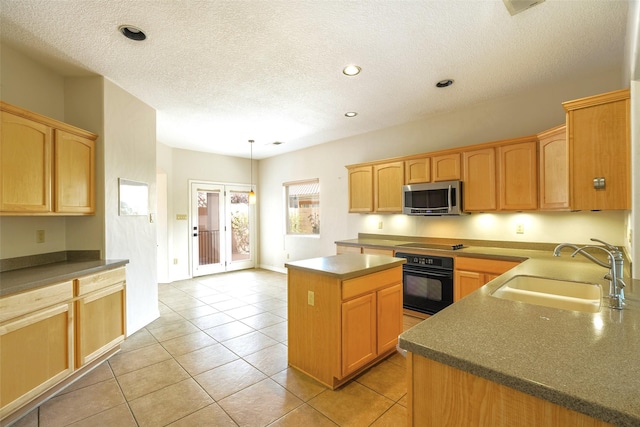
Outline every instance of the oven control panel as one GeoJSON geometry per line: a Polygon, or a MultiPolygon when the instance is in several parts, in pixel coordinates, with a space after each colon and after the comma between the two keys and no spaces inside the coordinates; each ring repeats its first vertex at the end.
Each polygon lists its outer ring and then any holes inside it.
{"type": "Polygon", "coordinates": [[[453,269],[453,258],[449,257],[444,257],[424,255],[419,254],[401,253],[396,253],[394,256],[407,259],[407,265],[430,267],[437,267],[441,269],[453,269]]]}

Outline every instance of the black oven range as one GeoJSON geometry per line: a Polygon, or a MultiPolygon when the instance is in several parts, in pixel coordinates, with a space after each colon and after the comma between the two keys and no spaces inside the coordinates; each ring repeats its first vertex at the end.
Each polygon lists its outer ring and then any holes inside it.
{"type": "Polygon", "coordinates": [[[395,253],[395,257],[405,258],[407,262],[403,265],[403,305],[406,309],[428,314],[434,314],[452,304],[453,304],[453,257],[448,257],[406,253],[395,253]]]}

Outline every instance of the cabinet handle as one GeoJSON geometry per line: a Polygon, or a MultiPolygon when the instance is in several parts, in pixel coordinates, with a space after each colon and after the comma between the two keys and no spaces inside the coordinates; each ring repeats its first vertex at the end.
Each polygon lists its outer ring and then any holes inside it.
{"type": "Polygon", "coordinates": [[[602,190],[605,189],[606,185],[605,178],[603,177],[595,177],[593,180],[593,185],[594,189],[598,190],[602,190]]]}

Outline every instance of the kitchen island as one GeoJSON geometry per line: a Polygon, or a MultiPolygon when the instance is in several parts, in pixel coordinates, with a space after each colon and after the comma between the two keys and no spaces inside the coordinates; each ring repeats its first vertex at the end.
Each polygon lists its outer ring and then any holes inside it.
{"type": "Polygon", "coordinates": [[[344,254],[292,262],[285,264],[288,269],[288,361],[289,365],[316,379],[330,388],[335,389],[377,362],[395,352],[398,336],[402,331],[402,265],[407,260],[382,255],[344,254]]]}
{"type": "Polygon", "coordinates": [[[640,426],[640,367],[637,362],[640,351],[640,304],[637,293],[638,281],[628,280],[626,305],[624,310],[609,309],[605,298],[596,314],[554,308],[497,298],[491,294],[515,276],[540,276],[599,283],[606,296],[609,286],[602,278],[606,270],[593,264],[572,259],[567,257],[548,260],[529,259],[463,299],[402,334],[398,345],[408,351],[409,387],[409,414],[412,425],[484,425],[501,426],[574,425],[597,426],[615,425],[640,426]]]}

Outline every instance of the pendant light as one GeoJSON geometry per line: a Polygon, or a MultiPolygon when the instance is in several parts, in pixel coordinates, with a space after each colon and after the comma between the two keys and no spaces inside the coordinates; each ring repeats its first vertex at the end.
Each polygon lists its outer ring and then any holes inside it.
{"type": "Polygon", "coordinates": [[[249,193],[249,204],[255,204],[256,202],[256,197],[255,193],[253,189],[253,183],[252,174],[253,168],[252,153],[252,149],[254,141],[255,140],[249,140],[250,146],[250,161],[251,179],[250,183],[251,185],[251,189],[249,193]]]}

